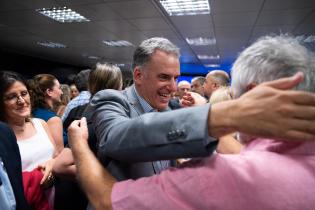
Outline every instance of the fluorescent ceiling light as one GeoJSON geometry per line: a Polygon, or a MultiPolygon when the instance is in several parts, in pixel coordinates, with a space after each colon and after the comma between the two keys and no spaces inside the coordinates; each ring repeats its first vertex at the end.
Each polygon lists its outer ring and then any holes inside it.
{"type": "Polygon", "coordinates": [[[52,8],[47,8],[37,9],[36,11],[43,15],[53,19],[59,22],[65,23],[66,22],[86,22],[91,21],[78,13],[74,11],[69,8],[65,7],[54,7],[52,8]]]}
{"type": "Polygon", "coordinates": [[[114,64],[119,67],[124,67],[126,65],[123,63],[119,63],[121,64],[114,64]]]}
{"type": "Polygon", "coordinates": [[[205,60],[216,60],[220,59],[220,55],[212,56],[214,55],[197,55],[198,59],[205,60]]]}
{"type": "Polygon", "coordinates": [[[216,39],[214,38],[204,38],[200,37],[198,38],[186,38],[187,43],[190,45],[196,46],[200,46],[215,45],[216,43],[216,39]]]}
{"type": "Polygon", "coordinates": [[[100,59],[100,57],[94,56],[88,56],[88,59],[92,59],[96,60],[100,59]]]}
{"type": "Polygon", "coordinates": [[[37,44],[45,47],[54,48],[66,48],[66,45],[58,43],[50,42],[37,42],[37,44]]]}
{"type": "Polygon", "coordinates": [[[127,41],[123,40],[104,40],[103,43],[108,46],[115,47],[123,47],[134,46],[133,44],[127,41]]]}
{"type": "Polygon", "coordinates": [[[211,68],[209,67],[213,68],[217,68],[221,66],[218,64],[206,64],[203,66],[211,68]]]}
{"type": "Polygon", "coordinates": [[[208,0],[160,0],[161,5],[163,6],[167,13],[171,16],[176,16],[191,15],[210,14],[210,8],[208,0]]]}

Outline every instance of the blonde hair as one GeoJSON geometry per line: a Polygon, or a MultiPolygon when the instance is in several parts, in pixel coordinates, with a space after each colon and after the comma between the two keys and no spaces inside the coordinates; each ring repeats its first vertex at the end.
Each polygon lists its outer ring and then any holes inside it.
{"type": "Polygon", "coordinates": [[[209,100],[210,104],[213,104],[225,101],[230,100],[232,99],[232,95],[231,92],[230,87],[226,86],[222,86],[224,87],[221,87],[214,91],[211,96],[209,100]]]}

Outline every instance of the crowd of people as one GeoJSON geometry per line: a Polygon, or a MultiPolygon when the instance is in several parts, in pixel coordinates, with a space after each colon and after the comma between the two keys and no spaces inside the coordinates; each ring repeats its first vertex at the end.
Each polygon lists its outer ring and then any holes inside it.
{"type": "Polygon", "coordinates": [[[60,84],[55,76],[48,74],[39,74],[28,80],[23,79],[22,75],[11,71],[0,71],[0,136],[0,209],[11,209],[57,210],[66,209],[243,209],[301,209],[310,210],[315,208],[315,202],[311,195],[315,192],[315,59],[313,53],[292,37],[281,35],[263,37],[244,49],[233,64],[230,74],[222,70],[210,71],[205,77],[198,76],[189,81],[176,82],[180,75],[179,48],[165,38],[156,37],[145,40],[136,48],[133,57],[133,84],[123,89],[123,75],[118,66],[108,63],[97,63],[93,69],[81,70],[70,84],[60,84]]]}

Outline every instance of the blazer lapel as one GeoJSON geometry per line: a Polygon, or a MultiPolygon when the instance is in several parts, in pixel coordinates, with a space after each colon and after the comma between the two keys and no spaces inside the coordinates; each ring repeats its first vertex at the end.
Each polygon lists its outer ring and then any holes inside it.
{"type": "Polygon", "coordinates": [[[124,93],[126,96],[129,103],[133,108],[134,106],[134,108],[139,115],[143,114],[144,113],[145,113],[144,109],[143,109],[137,96],[134,87],[135,89],[134,85],[131,86],[125,89],[124,93]]]}

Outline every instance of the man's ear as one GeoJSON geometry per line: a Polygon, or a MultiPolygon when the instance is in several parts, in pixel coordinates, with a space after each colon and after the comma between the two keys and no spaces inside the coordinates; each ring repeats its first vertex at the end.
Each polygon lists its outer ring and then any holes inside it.
{"type": "Polygon", "coordinates": [[[246,86],[246,91],[248,91],[252,89],[258,85],[254,82],[249,84],[246,86]]]}
{"type": "Polygon", "coordinates": [[[142,70],[138,67],[135,67],[133,72],[134,82],[137,84],[141,84],[143,79],[143,74],[142,70]]]}

